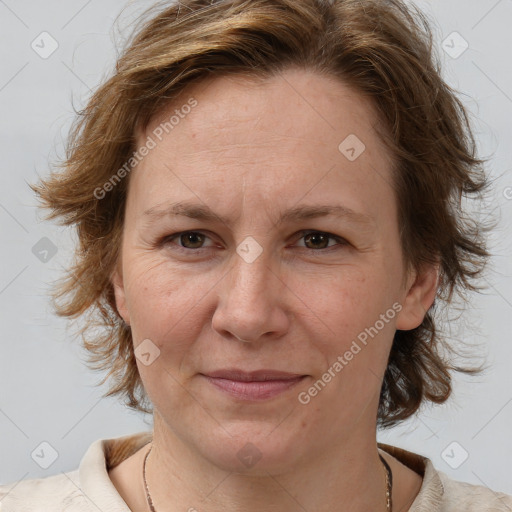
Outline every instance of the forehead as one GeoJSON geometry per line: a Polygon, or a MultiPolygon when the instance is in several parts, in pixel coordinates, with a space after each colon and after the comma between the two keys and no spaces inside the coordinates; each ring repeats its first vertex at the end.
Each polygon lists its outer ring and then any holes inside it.
{"type": "Polygon", "coordinates": [[[191,114],[174,120],[175,125],[163,135],[170,133],[178,137],[185,130],[190,137],[189,144],[200,144],[204,147],[213,146],[226,130],[232,140],[242,140],[248,135],[247,130],[253,127],[258,129],[250,133],[251,140],[257,142],[267,135],[300,138],[316,142],[323,137],[326,145],[343,140],[349,133],[367,139],[370,151],[374,149],[373,138],[380,138],[376,130],[379,125],[378,115],[371,102],[338,78],[321,74],[312,70],[291,68],[265,79],[241,75],[230,75],[208,78],[199,83],[187,87],[171,102],[152,117],[145,135],[152,133],[183,109],[188,110],[187,103],[193,98],[198,103],[191,114]]]}
{"type": "Polygon", "coordinates": [[[139,133],[138,141],[141,145],[151,136],[157,145],[144,159],[132,177],[134,181],[145,180],[144,188],[154,199],[153,204],[166,200],[166,194],[204,195],[206,203],[208,193],[221,192],[229,203],[229,189],[235,194],[261,198],[265,193],[293,201],[313,190],[335,197],[342,190],[350,208],[378,199],[381,189],[391,187],[390,173],[391,159],[378,133],[379,121],[375,110],[368,100],[338,79],[324,76],[312,71],[291,69],[267,79],[258,81],[237,75],[211,78],[187,88],[165,108],[154,115],[144,134],[139,133]]]}

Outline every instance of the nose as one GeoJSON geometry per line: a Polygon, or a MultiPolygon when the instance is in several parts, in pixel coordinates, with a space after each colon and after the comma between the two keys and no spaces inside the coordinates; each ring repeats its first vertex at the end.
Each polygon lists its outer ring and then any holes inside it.
{"type": "Polygon", "coordinates": [[[275,270],[271,269],[269,260],[262,256],[250,263],[245,261],[235,253],[231,268],[219,285],[217,306],[212,319],[212,326],[215,331],[224,337],[229,337],[247,342],[254,342],[265,339],[278,338],[287,332],[290,320],[286,310],[286,302],[289,291],[286,285],[275,270]]]}

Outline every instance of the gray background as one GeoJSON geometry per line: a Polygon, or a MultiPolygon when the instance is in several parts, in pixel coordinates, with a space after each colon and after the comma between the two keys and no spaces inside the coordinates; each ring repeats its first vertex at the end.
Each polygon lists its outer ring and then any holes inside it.
{"type": "MultiPolygon", "coordinates": [[[[130,412],[112,399],[100,398],[106,387],[95,387],[101,376],[85,368],[83,354],[68,322],[53,316],[48,297],[49,285],[69,262],[73,240],[70,232],[43,220],[28,184],[47,172],[49,163],[61,157],[66,133],[73,118],[73,109],[83,106],[90,93],[112,67],[115,57],[114,18],[128,5],[119,25],[123,27],[133,14],[152,2],[126,2],[119,0],[45,0],[0,0],[0,134],[2,147],[0,201],[1,262],[0,269],[0,313],[2,333],[0,363],[0,484],[73,470],[92,441],[150,429],[152,418],[130,412]],[[46,470],[30,456],[44,442],[50,443],[59,456],[46,470]],[[33,40],[40,53],[51,49],[52,40],[40,33],[48,32],[59,45],[53,54],[43,59],[31,46],[33,40]]],[[[492,156],[488,167],[495,180],[493,196],[480,214],[499,214],[501,221],[492,239],[492,268],[486,279],[487,291],[475,297],[463,320],[449,325],[453,338],[483,344],[491,369],[479,378],[456,377],[454,395],[446,405],[425,409],[420,416],[394,429],[379,434],[379,440],[430,456],[437,468],[456,478],[512,494],[510,463],[512,455],[512,342],[512,176],[511,155],[512,75],[509,52],[512,47],[512,0],[440,0],[418,3],[432,18],[447,81],[456,88],[472,113],[481,156],[492,156]],[[462,36],[470,47],[458,56],[462,36]]]]}

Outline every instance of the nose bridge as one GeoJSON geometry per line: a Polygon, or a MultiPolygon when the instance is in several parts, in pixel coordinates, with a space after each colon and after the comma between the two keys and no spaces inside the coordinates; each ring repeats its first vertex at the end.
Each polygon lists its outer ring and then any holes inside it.
{"type": "Polygon", "coordinates": [[[282,334],[288,327],[288,321],[286,313],[280,305],[279,286],[278,278],[272,269],[270,255],[263,252],[255,259],[250,261],[235,253],[231,263],[232,267],[219,292],[219,300],[212,321],[213,328],[224,336],[229,335],[246,340],[255,341],[265,334],[282,334]]]}
{"type": "Polygon", "coordinates": [[[233,267],[230,273],[231,277],[229,285],[229,293],[232,300],[236,298],[235,307],[238,303],[239,306],[252,304],[253,307],[260,306],[262,301],[270,299],[272,285],[272,281],[276,278],[270,268],[271,263],[268,257],[262,253],[253,261],[247,260],[242,256],[236,255],[232,263],[233,267]]]}

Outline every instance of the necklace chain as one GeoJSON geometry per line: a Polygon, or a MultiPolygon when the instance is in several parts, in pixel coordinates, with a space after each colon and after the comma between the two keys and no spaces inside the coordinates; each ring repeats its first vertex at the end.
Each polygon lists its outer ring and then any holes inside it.
{"type": "MultiPolygon", "coordinates": [[[[386,474],[386,500],[387,512],[392,512],[392,473],[391,469],[388,464],[383,457],[379,453],[379,456],[384,466],[386,474]]],[[[152,449],[152,444],[144,459],[143,468],[143,478],[146,494],[147,502],[151,512],[156,512],[148,487],[146,479],[146,462],[149,455],[152,449]]]]}
{"type": "Polygon", "coordinates": [[[379,453],[379,456],[385,468],[386,472],[386,502],[387,512],[392,512],[392,473],[391,469],[385,459],[379,453]]]}

